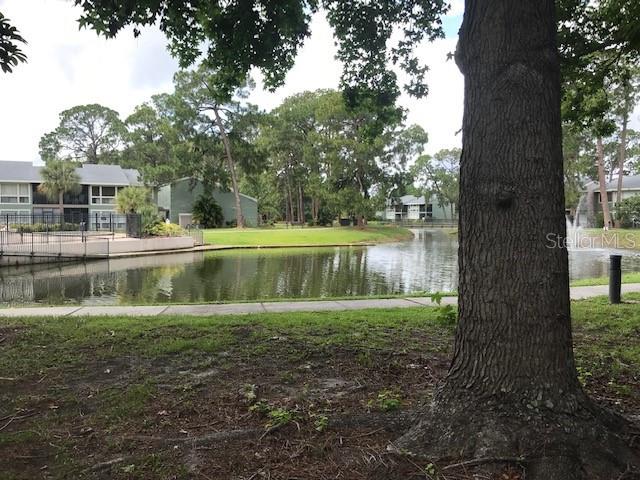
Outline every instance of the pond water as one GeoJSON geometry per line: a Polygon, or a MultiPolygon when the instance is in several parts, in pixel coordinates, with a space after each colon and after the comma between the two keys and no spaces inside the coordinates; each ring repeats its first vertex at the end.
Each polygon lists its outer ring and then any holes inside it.
{"type": "MultiPolygon", "coordinates": [[[[457,238],[442,230],[414,230],[415,238],[411,241],[366,247],[297,249],[232,250],[228,251],[189,253],[99,261],[82,264],[0,268],[0,301],[4,304],[40,303],[49,304],[78,303],[88,305],[113,305],[131,303],[205,302],[287,298],[327,297],[419,292],[453,291],[457,286],[457,238]]],[[[570,249],[571,279],[608,276],[608,257],[613,250],[601,249],[570,249]]],[[[623,271],[640,271],[640,255],[625,250],[623,260],[623,271]]]]}

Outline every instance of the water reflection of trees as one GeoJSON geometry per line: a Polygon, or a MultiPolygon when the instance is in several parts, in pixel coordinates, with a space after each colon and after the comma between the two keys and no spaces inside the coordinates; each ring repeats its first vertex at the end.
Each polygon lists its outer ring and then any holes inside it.
{"type": "MultiPolygon", "coordinates": [[[[385,294],[425,290],[445,290],[454,288],[457,283],[456,239],[442,232],[417,232],[416,241],[370,247],[238,251],[181,254],[134,258],[69,265],[47,265],[0,269],[0,301],[4,303],[40,303],[60,304],[69,302],[95,304],[183,302],[227,301],[278,298],[298,298],[385,294]]],[[[571,256],[572,270],[575,277],[606,275],[606,253],[580,252],[571,256]]],[[[640,271],[640,257],[634,259],[627,255],[622,263],[624,271],[640,271]]]]}
{"type": "Polygon", "coordinates": [[[275,256],[272,251],[264,255],[207,256],[201,264],[186,269],[173,279],[174,289],[173,300],[208,301],[261,299],[279,297],[289,297],[294,298],[351,295],[362,295],[372,293],[386,293],[384,278],[379,274],[372,275],[379,278],[372,279],[367,269],[367,257],[362,248],[352,249],[331,249],[310,253],[302,251],[283,253],[275,256]]]}

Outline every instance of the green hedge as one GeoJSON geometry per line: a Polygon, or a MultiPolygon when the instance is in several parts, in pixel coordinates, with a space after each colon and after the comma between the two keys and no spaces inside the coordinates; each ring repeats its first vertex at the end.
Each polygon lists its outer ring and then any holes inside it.
{"type": "Polygon", "coordinates": [[[185,231],[178,225],[169,223],[159,222],[149,226],[145,229],[145,233],[150,236],[166,236],[173,237],[182,236],[186,235],[185,231]]]}
{"type": "Polygon", "coordinates": [[[9,226],[18,233],[27,233],[50,232],[73,231],[81,231],[80,224],[70,223],[64,223],[60,224],[56,223],[49,224],[45,223],[36,223],[32,224],[19,224],[9,226]]]}

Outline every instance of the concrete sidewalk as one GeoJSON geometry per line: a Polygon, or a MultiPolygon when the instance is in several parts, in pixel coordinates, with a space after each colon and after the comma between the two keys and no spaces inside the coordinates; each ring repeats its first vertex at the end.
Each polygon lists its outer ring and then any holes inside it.
{"type": "MultiPolygon", "coordinates": [[[[147,316],[170,315],[199,316],[263,313],[354,310],[376,308],[405,308],[425,306],[438,306],[430,297],[406,298],[339,300],[280,302],[239,303],[231,304],[175,305],[143,306],[88,306],[36,307],[0,309],[0,317],[24,317],[29,316],[52,317],[71,316],[78,317],[101,316],[147,316]]],[[[576,287],[571,288],[571,298],[576,300],[600,296],[608,294],[608,286],[576,287]]],[[[640,292],[640,284],[623,284],[622,293],[640,292]]],[[[457,297],[443,297],[439,305],[457,305],[457,297]]]]}

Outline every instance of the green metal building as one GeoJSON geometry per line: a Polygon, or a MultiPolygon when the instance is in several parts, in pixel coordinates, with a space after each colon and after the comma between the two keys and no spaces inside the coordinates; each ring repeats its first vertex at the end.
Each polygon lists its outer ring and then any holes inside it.
{"type": "MultiPolygon", "coordinates": [[[[205,192],[202,183],[187,177],[159,188],[157,195],[157,205],[166,211],[171,222],[184,226],[192,223],[192,210],[194,202],[205,192]]],[[[211,193],[214,199],[222,209],[225,222],[231,222],[236,220],[235,198],[233,192],[226,192],[216,189],[211,193]]],[[[247,226],[254,227],[258,226],[258,218],[257,199],[240,193],[242,210],[247,226]]]]}

